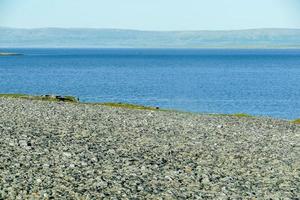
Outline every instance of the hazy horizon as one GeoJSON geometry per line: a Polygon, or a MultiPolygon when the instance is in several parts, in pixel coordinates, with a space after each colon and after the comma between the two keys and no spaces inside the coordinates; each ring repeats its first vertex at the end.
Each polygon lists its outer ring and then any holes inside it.
{"type": "Polygon", "coordinates": [[[0,26],[0,28],[11,29],[22,29],[26,30],[43,29],[77,29],[104,30],[112,30],[131,31],[151,32],[206,32],[204,31],[211,32],[223,32],[238,31],[242,31],[261,30],[300,30],[300,26],[299,28],[289,28],[271,27],[267,28],[263,27],[259,28],[255,28],[235,29],[198,29],[192,30],[194,29],[180,30],[156,30],[136,29],[120,28],[116,27],[111,28],[93,27],[46,27],[48,26],[42,27],[20,27],[4,26],[0,26]]]}

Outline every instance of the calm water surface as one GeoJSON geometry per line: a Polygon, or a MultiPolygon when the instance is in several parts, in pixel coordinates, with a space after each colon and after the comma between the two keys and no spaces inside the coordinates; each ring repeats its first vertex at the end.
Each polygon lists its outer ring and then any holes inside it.
{"type": "Polygon", "coordinates": [[[24,56],[16,57],[0,57],[0,93],[25,93],[38,95],[52,93],[56,94],[77,96],[84,102],[124,102],[169,108],[195,112],[222,113],[245,113],[291,119],[300,117],[300,50],[194,50],[122,49],[3,49],[0,51],[6,51],[24,53],[24,56]]]}

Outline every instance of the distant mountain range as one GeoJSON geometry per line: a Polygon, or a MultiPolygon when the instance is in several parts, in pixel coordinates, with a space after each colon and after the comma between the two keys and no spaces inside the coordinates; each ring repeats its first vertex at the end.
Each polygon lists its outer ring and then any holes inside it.
{"type": "Polygon", "coordinates": [[[130,30],[108,29],[60,28],[23,29],[0,27],[0,48],[11,47],[50,47],[76,47],[81,48],[85,47],[98,48],[300,48],[300,29],[258,29],[246,30],[224,31],[144,31],[130,30]]]}

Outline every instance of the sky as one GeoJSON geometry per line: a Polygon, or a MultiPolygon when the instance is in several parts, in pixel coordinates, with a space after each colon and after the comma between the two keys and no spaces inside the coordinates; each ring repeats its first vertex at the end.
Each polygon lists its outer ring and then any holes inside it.
{"type": "Polygon", "coordinates": [[[34,28],[48,27],[79,28],[108,28],[167,31],[168,30],[230,30],[260,28],[300,28],[300,0],[0,0],[0,26],[5,27],[34,28]]]}

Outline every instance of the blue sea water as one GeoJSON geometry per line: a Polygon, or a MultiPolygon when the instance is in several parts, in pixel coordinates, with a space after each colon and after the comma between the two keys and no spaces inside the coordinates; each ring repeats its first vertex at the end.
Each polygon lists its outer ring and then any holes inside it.
{"type": "Polygon", "coordinates": [[[0,93],[22,93],[38,95],[47,94],[74,95],[86,102],[123,102],[204,113],[245,113],[289,119],[300,118],[300,50],[219,50],[167,49],[1,49],[1,51],[18,52],[26,55],[15,57],[0,57],[0,93]]]}

